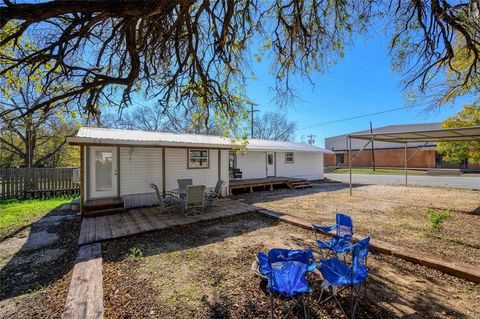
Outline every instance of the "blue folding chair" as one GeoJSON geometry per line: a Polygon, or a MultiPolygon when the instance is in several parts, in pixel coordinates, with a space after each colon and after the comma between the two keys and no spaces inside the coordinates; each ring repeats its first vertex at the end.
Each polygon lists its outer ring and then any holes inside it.
{"type": "Polygon", "coordinates": [[[276,304],[279,299],[291,299],[295,302],[288,309],[288,311],[283,318],[288,317],[298,303],[302,300],[305,318],[307,318],[307,306],[303,296],[312,292],[311,288],[306,277],[306,273],[315,270],[316,266],[315,258],[310,250],[299,250],[277,249],[272,249],[267,254],[260,252],[258,254],[258,261],[260,273],[268,279],[268,283],[267,288],[270,294],[271,318],[274,318],[274,309],[276,304]],[[274,301],[274,294],[276,297],[274,301]]]}
{"type": "Polygon", "coordinates": [[[346,214],[336,213],[336,225],[332,226],[322,226],[313,224],[312,227],[315,232],[316,241],[322,254],[323,258],[326,258],[333,254],[335,255],[345,253],[347,252],[351,245],[351,240],[353,236],[353,225],[352,218],[346,214]],[[318,234],[320,232],[329,232],[334,230],[336,232],[329,241],[323,241],[319,239],[318,234]],[[328,252],[324,253],[325,249],[328,252]]]}
{"type": "Polygon", "coordinates": [[[322,303],[332,298],[334,298],[345,316],[348,317],[336,296],[337,293],[346,288],[350,287],[351,299],[351,318],[354,318],[356,308],[359,300],[362,303],[362,299],[360,296],[362,285],[364,285],[366,295],[366,282],[369,271],[366,264],[369,246],[370,237],[366,237],[351,246],[352,258],[352,263],[348,264],[336,258],[325,259],[321,259],[318,268],[324,279],[321,292],[318,300],[322,303]],[[324,290],[328,289],[332,285],[332,295],[324,300],[322,302],[321,300],[324,290]]]}

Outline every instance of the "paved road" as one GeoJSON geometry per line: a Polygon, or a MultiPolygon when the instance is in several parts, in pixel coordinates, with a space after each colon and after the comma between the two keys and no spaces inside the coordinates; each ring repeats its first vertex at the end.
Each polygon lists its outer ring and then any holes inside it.
{"type": "MultiPolygon", "coordinates": [[[[428,176],[408,175],[408,184],[413,185],[433,186],[442,187],[462,188],[471,189],[480,189],[480,176],[428,176]]],[[[361,174],[352,174],[352,180],[354,184],[404,184],[405,180],[405,175],[383,175],[361,174]]],[[[349,181],[349,174],[343,174],[333,173],[324,175],[330,179],[348,183],[349,181]]]]}

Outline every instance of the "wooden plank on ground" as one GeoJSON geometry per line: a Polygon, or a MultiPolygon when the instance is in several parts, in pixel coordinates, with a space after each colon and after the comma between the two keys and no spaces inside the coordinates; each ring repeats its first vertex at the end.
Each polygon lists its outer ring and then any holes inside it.
{"type": "Polygon", "coordinates": [[[103,304],[103,289],[102,266],[101,245],[98,243],[80,247],[76,263],[73,270],[71,282],[62,319],[99,319],[103,318],[104,311],[103,304]]]}

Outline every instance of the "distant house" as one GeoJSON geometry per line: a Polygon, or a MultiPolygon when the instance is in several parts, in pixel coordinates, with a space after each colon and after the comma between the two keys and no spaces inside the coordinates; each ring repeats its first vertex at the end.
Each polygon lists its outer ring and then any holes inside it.
{"type": "Polygon", "coordinates": [[[191,178],[194,184],[203,184],[209,187],[215,186],[217,180],[225,180],[224,194],[229,193],[229,180],[234,179],[260,179],[270,177],[294,177],[311,180],[324,178],[324,153],[331,153],[318,147],[302,143],[249,139],[246,153],[237,153],[233,151],[235,146],[230,139],[216,136],[111,129],[84,127],[78,131],[77,136],[68,138],[69,144],[81,146],[81,166],[83,189],[81,201],[85,202],[92,199],[138,197],[135,202],[139,205],[150,204],[154,194],[149,185],[154,182],[162,192],[178,188],[177,179],[191,178]]]}
{"type": "MultiPolygon", "coordinates": [[[[408,143],[408,166],[412,168],[464,168],[469,165],[466,163],[456,165],[443,162],[441,154],[436,152],[436,143],[408,143]]],[[[334,152],[334,154],[325,154],[325,165],[328,167],[344,167],[348,166],[348,151],[347,138],[348,134],[369,133],[369,129],[326,138],[325,141],[325,148],[334,152]]],[[[384,142],[374,142],[374,149],[375,163],[377,167],[404,167],[404,144],[384,142]]],[[[409,131],[419,131],[440,128],[440,123],[426,123],[424,124],[391,125],[373,129],[373,132],[379,133],[409,131]]],[[[359,153],[351,165],[354,167],[372,167],[372,157],[371,144],[363,152],[359,153]]],[[[352,139],[352,151],[357,152],[365,145],[366,141],[352,139]]]]}

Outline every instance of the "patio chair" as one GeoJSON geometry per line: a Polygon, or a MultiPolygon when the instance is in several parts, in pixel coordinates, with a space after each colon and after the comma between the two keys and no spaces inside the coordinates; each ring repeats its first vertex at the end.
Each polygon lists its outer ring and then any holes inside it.
{"type": "Polygon", "coordinates": [[[202,215],[205,205],[204,195],[205,191],[205,185],[188,185],[185,198],[184,197],[182,207],[182,211],[185,217],[193,217],[202,215]]]}
{"type": "Polygon", "coordinates": [[[218,207],[217,203],[219,198],[221,194],[222,186],[226,183],[222,180],[218,180],[215,187],[213,191],[207,192],[205,195],[206,207],[218,207]]]}
{"type": "Polygon", "coordinates": [[[306,301],[303,297],[307,294],[311,293],[312,289],[309,284],[306,276],[307,272],[314,271],[316,266],[314,256],[310,250],[271,249],[267,254],[259,252],[257,261],[259,270],[261,276],[268,279],[268,283],[267,287],[270,297],[270,310],[271,318],[274,319],[274,310],[277,303],[281,300],[290,300],[293,304],[287,308],[287,312],[282,318],[288,317],[293,311],[295,306],[301,301],[303,305],[304,316],[307,318],[307,308],[306,301]]]}
{"type": "Polygon", "coordinates": [[[336,302],[346,317],[348,317],[345,311],[341,305],[337,297],[337,293],[349,287],[350,287],[351,301],[351,318],[353,319],[354,317],[358,301],[363,302],[361,296],[360,297],[362,285],[364,285],[366,295],[366,282],[369,271],[366,264],[369,246],[370,237],[366,237],[351,246],[352,256],[352,263],[348,264],[336,258],[325,259],[321,259],[318,268],[324,279],[322,283],[322,290],[318,299],[321,304],[332,298],[334,298],[336,302]],[[332,287],[332,295],[322,301],[321,300],[325,289],[327,291],[330,286],[332,287]]]}
{"type": "Polygon", "coordinates": [[[336,255],[343,254],[347,252],[351,245],[351,240],[353,236],[353,223],[351,217],[345,214],[337,213],[336,216],[336,225],[332,226],[322,226],[313,224],[312,227],[315,232],[316,241],[320,250],[322,254],[323,258],[328,258],[332,254],[336,255]],[[335,230],[335,234],[331,238],[329,241],[323,241],[319,239],[318,234],[320,232],[329,232],[335,230]],[[324,252],[326,249],[326,253],[324,252]]]}
{"type": "Polygon", "coordinates": [[[170,216],[176,213],[172,210],[174,209],[178,209],[181,207],[181,203],[179,199],[173,194],[168,193],[164,194],[161,194],[159,190],[157,185],[151,182],[150,187],[150,188],[154,189],[158,198],[160,203],[159,207],[161,208],[162,212],[162,216],[170,216]]]}
{"type": "Polygon", "coordinates": [[[178,187],[180,195],[180,197],[183,197],[186,196],[182,194],[186,194],[187,188],[187,186],[192,185],[193,185],[193,180],[191,179],[177,179],[178,187]]]}

